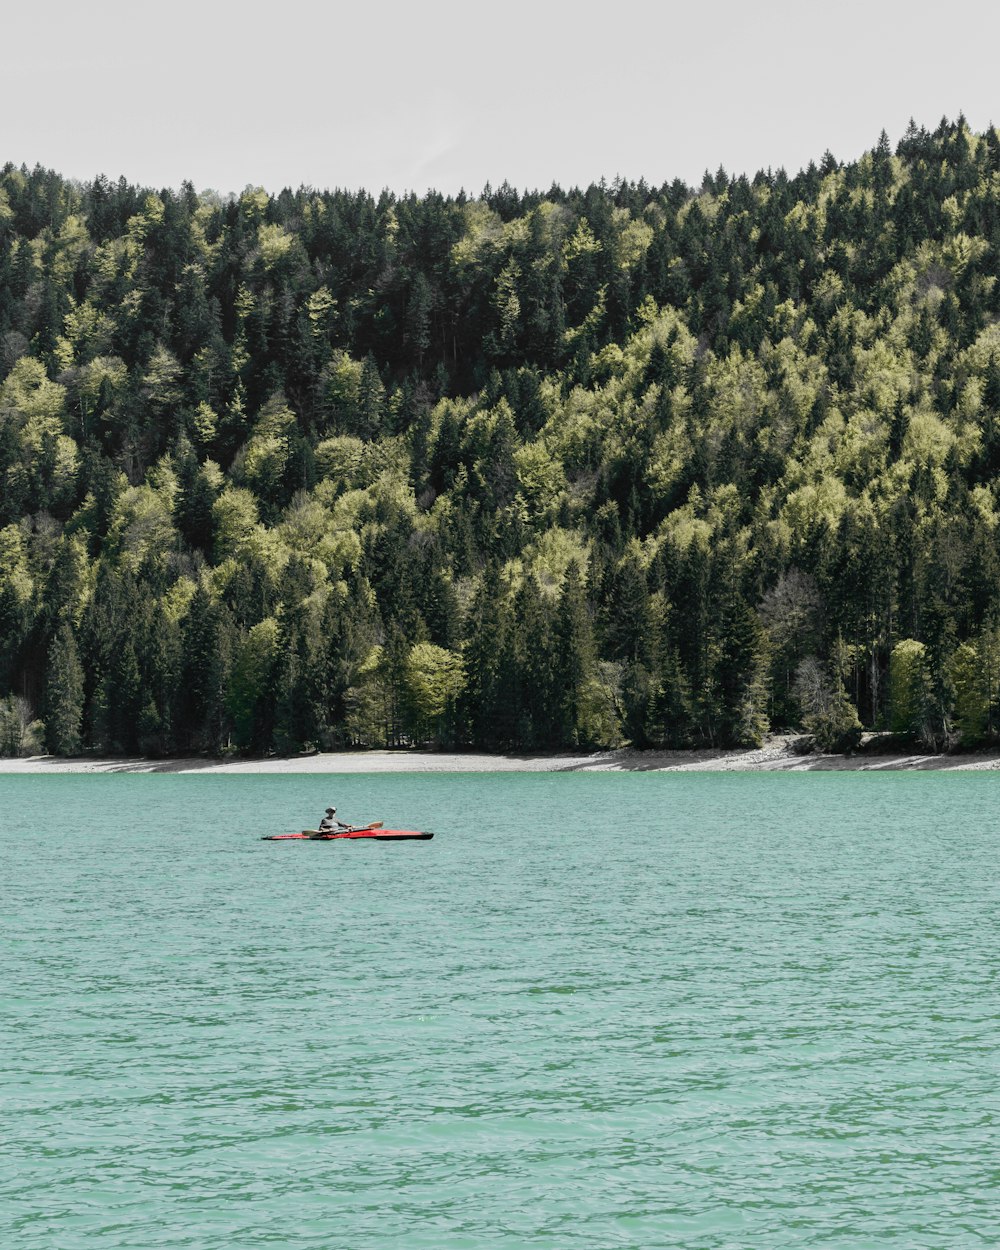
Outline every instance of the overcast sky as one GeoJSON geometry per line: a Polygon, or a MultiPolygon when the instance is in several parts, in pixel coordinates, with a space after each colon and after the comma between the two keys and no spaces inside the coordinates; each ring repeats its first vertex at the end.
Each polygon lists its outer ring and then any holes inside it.
{"type": "Polygon", "coordinates": [[[752,172],[767,165],[795,170],[828,149],[845,160],[873,146],[883,125],[895,143],[911,115],[930,128],[963,110],[975,130],[1000,119],[1000,79],[996,66],[1000,5],[914,0],[804,0],[687,2],[559,0],[431,0],[374,4],[188,0],[152,5],[139,0],[51,0],[45,7],[16,0],[3,5],[4,68],[0,73],[0,162],[41,163],[70,177],[89,178],[100,172],[157,187],[185,181],[226,192],[257,184],[272,190],[301,185],[479,192],[487,181],[526,187],[586,184],[603,176],[699,182],[705,168],[752,172]]]}

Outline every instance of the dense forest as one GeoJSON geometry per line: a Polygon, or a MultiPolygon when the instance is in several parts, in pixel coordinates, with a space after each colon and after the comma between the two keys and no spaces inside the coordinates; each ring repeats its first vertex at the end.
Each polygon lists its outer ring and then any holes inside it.
{"type": "Polygon", "coordinates": [[[856,745],[863,724],[939,747],[995,740],[1000,726],[1000,132],[975,135],[962,117],[930,131],[911,125],[894,150],[887,136],[855,163],[826,157],[797,174],[706,175],[700,187],[621,182],[522,194],[505,184],[473,197],[249,189],[239,196],[142,188],[102,177],[85,184],[7,164],[0,173],[0,752],[284,752],[365,744],[439,743],[500,749],[757,743],[768,730],[801,727],[832,750],[856,745]]]}

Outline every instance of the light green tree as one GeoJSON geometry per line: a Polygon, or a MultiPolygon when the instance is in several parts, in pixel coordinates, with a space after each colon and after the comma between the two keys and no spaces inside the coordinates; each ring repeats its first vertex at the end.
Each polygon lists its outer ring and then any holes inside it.
{"type": "Polygon", "coordinates": [[[989,692],[975,647],[963,642],[952,655],[949,664],[949,673],[955,692],[954,724],[963,746],[976,746],[985,738],[989,707],[989,692]]]}
{"type": "Polygon", "coordinates": [[[211,507],[215,534],[215,559],[220,562],[229,557],[240,555],[244,545],[259,522],[256,500],[251,492],[242,488],[227,486],[211,507]]]}
{"type": "Polygon", "coordinates": [[[926,647],[920,641],[905,639],[896,644],[891,653],[889,673],[890,727],[894,734],[912,738],[925,745],[932,745],[931,722],[933,691],[926,647]]]}
{"type": "Polygon", "coordinates": [[[345,701],[348,708],[347,722],[350,735],[356,743],[389,746],[401,745],[408,731],[408,665],[409,647],[399,629],[391,629],[384,645],[375,646],[359,668],[357,684],[348,691],[345,701]]]}
{"type": "Polygon", "coordinates": [[[277,619],[268,617],[251,628],[235,645],[232,666],[228,678],[226,700],[233,727],[233,740],[238,749],[244,750],[253,748],[259,708],[272,692],[270,687],[277,657],[280,632],[277,619]]]}
{"type": "Polygon", "coordinates": [[[994,734],[997,701],[1000,694],[1000,634],[994,629],[985,629],[973,641],[960,644],[951,656],[948,667],[949,675],[955,691],[954,724],[963,746],[972,747],[980,745],[994,734]]]}
{"type": "Polygon", "coordinates": [[[406,679],[409,708],[414,737],[416,741],[441,740],[447,716],[452,713],[465,684],[464,668],[461,657],[453,652],[427,642],[419,642],[412,647],[407,660],[406,679]]]}

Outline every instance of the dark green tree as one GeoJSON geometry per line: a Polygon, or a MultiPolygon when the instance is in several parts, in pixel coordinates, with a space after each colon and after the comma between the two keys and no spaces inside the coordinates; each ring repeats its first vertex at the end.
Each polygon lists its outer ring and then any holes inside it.
{"type": "Polygon", "coordinates": [[[46,677],[45,704],[45,737],[48,750],[57,755],[77,755],[82,747],[82,728],[84,685],[84,675],[72,629],[67,621],[63,621],[54,634],[49,650],[46,677]]]}

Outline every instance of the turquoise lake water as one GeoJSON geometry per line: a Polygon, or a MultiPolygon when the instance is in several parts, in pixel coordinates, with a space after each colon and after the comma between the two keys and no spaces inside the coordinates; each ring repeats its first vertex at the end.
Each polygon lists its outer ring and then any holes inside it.
{"type": "Polygon", "coordinates": [[[28,1250],[247,1250],[253,1248],[469,1250],[890,1248],[994,1247],[1000,1244],[1000,780],[991,775],[624,774],[0,777],[0,1246],[28,1250]],[[400,844],[260,843],[257,834],[311,825],[330,801],[344,817],[436,830],[434,841],[400,844]]]}

